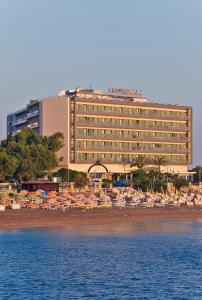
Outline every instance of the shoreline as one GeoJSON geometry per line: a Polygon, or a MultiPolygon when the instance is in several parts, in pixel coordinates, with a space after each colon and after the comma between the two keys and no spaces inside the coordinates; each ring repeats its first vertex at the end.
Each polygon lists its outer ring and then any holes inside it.
{"type": "Polygon", "coordinates": [[[0,212],[0,230],[4,230],[25,229],[32,228],[71,227],[75,227],[85,225],[111,225],[125,223],[133,223],[139,221],[147,221],[164,220],[168,221],[172,220],[179,221],[190,221],[202,219],[202,209],[198,207],[191,208],[187,207],[173,208],[175,207],[151,208],[114,208],[97,208],[88,210],[78,209],[69,209],[63,212],[57,210],[53,211],[37,209],[6,210],[5,212],[0,212]]]}

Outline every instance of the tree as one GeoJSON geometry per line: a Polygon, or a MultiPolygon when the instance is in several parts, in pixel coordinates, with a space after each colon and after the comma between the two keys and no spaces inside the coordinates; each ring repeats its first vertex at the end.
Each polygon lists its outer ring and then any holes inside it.
{"type": "Polygon", "coordinates": [[[153,160],[154,165],[157,165],[158,167],[159,172],[161,173],[161,166],[165,165],[167,162],[167,160],[165,156],[157,156],[156,159],[153,160]]]}
{"type": "Polygon", "coordinates": [[[16,167],[16,162],[15,158],[14,158],[7,153],[5,149],[4,149],[0,151],[0,178],[4,180],[5,180],[6,177],[9,176],[13,175],[14,172],[16,167]]]}
{"type": "Polygon", "coordinates": [[[133,184],[134,188],[138,189],[142,189],[142,191],[152,190],[155,191],[162,192],[162,190],[166,190],[167,186],[167,184],[163,179],[162,174],[157,170],[151,168],[149,169],[137,169],[136,171],[132,172],[133,176],[133,184]]]}
{"type": "Polygon", "coordinates": [[[34,164],[33,163],[29,156],[25,157],[22,158],[24,159],[19,160],[17,164],[17,167],[14,174],[14,177],[21,182],[22,181],[26,181],[31,179],[35,177],[36,177],[37,171],[36,165],[34,164]]]}
{"type": "Polygon", "coordinates": [[[37,174],[47,171],[50,175],[51,170],[58,166],[59,163],[62,159],[62,157],[58,157],[57,152],[60,150],[64,143],[63,144],[64,139],[62,133],[56,133],[51,136],[47,137],[43,137],[38,134],[29,128],[25,128],[17,135],[13,137],[9,136],[6,140],[2,141],[0,147],[0,151],[4,151],[8,156],[14,158],[16,162],[15,170],[12,171],[16,179],[23,180],[27,180],[37,176],[37,174]]]}
{"type": "Polygon", "coordinates": [[[74,178],[75,186],[76,187],[80,189],[86,185],[87,183],[87,176],[84,172],[84,174],[79,174],[74,178]]]}
{"type": "Polygon", "coordinates": [[[186,179],[178,177],[179,178],[175,178],[173,182],[174,185],[176,189],[179,189],[183,187],[187,187],[189,184],[189,183],[186,179]]]}
{"type": "Polygon", "coordinates": [[[142,189],[143,191],[147,191],[147,189],[148,189],[150,185],[150,180],[149,182],[148,176],[145,170],[141,168],[136,170],[132,173],[133,175],[133,184],[134,188],[138,189],[142,189]]]}
{"type": "Polygon", "coordinates": [[[147,164],[147,160],[145,156],[143,155],[138,155],[130,166],[131,168],[135,166],[139,169],[141,169],[147,164]]]}
{"type": "Polygon", "coordinates": [[[67,181],[71,182],[75,181],[75,177],[76,179],[79,175],[80,176],[86,177],[86,173],[82,172],[79,172],[75,170],[64,168],[62,168],[58,170],[55,174],[55,176],[60,177],[61,177],[63,182],[67,181]]]}
{"type": "Polygon", "coordinates": [[[69,180],[70,170],[69,170],[66,168],[62,168],[58,170],[54,175],[58,177],[61,177],[63,182],[66,182],[64,181],[68,182],[69,180]]]}
{"type": "Polygon", "coordinates": [[[200,183],[202,180],[202,166],[196,166],[195,168],[191,169],[191,172],[195,172],[193,176],[193,179],[194,183],[200,183]]]}
{"type": "Polygon", "coordinates": [[[47,136],[43,138],[44,143],[48,146],[48,149],[54,152],[56,152],[60,150],[64,145],[64,137],[62,133],[58,132],[52,135],[47,137],[47,136]]]}

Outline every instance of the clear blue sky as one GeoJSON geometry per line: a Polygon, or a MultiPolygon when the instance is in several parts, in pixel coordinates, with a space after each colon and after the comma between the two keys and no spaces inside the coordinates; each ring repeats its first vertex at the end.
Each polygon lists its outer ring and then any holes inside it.
{"type": "Polygon", "coordinates": [[[196,0],[38,0],[0,0],[0,138],[4,138],[6,134],[6,115],[27,103],[30,99],[49,95],[55,95],[59,90],[72,88],[78,85],[88,86],[91,82],[95,88],[106,90],[110,86],[142,88],[144,90],[144,94],[153,100],[157,101],[192,105],[194,112],[194,163],[202,164],[202,141],[201,137],[202,119],[201,87],[202,73],[202,0],[196,0]]]}

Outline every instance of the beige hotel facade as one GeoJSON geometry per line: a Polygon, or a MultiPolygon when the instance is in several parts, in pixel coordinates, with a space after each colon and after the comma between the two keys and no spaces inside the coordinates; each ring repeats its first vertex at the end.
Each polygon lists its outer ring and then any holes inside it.
{"type": "MultiPolygon", "coordinates": [[[[64,133],[65,145],[58,155],[62,155],[64,159],[60,166],[80,171],[87,172],[91,166],[98,161],[106,167],[109,173],[127,173],[131,171],[130,165],[138,155],[142,155],[146,156],[148,162],[148,166],[152,166],[154,159],[160,156],[165,156],[167,161],[166,165],[162,166],[162,171],[176,173],[183,173],[187,172],[188,166],[192,164],[192,108],[184,105],[177,105],[153,102],[142,96],[141,91],[133,89],[111,88],[105,93],[91,89],[77,89],[73,90],[64,90],[54,97],[47,97],[31,101],[26,107],[7,116],[7,133],[14,135],[21,131],[24,127],[29,127],[43,135],[50,135],[58,131],[64,133]]],[[[97,165],[90,170],[93,172],[105,172],[105,168],[97,165]]]]}

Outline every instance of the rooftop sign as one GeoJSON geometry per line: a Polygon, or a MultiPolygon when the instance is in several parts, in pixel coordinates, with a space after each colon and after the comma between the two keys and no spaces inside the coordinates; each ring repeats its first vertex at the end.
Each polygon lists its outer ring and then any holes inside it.
{"type": "Polygon", "coordinates": [[[111,87],[108,89],[108,93],[112,95],[122,96],[137,97],[142,97],[142,90],[138,89],[121,88],[111,87]]]}

